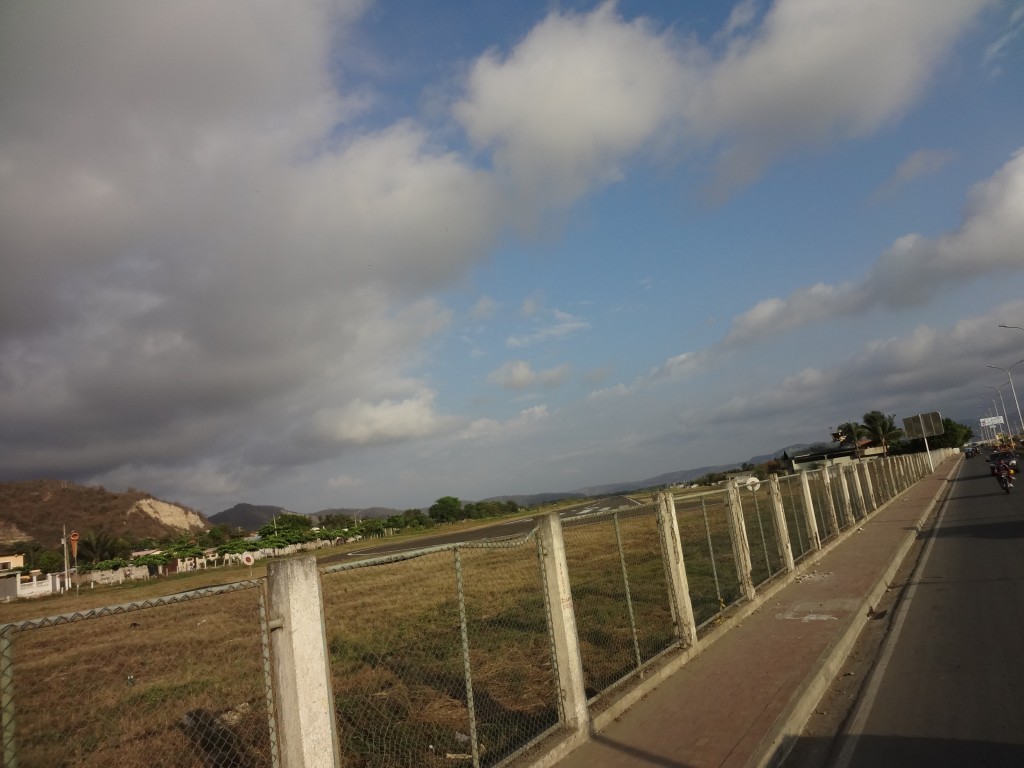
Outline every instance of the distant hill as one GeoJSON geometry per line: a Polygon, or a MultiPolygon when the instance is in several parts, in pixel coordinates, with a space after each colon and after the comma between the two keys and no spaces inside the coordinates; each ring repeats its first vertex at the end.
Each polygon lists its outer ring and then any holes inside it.
{"type": "MultiPolygon", "coordinates": [[[[248,531],[256,531],[273,520],[275,516],[282,514],[300,514],[278,506],[239,503],[229,509],[216,513],[209,518],[211,523],[215,525],[226,524],[233,528],[241,528],[248,531]]],[[[385,507],[357,508],[337,508],[325,509],[308,515],[315,524],[323,517],[330,515],[345,515],[362,520],[369,518],[385,518],[399,514],[404,511],[385,507]]]]}
{"type": "Polygon", "coordinates": [[[227,525],[233,528],[241,528],[247,531],[256,531],[268,523],[276,516],[282,514],[295,514],[281,507],[266,505],[256,505],[245,503],[239,503],[228,509],[210,516],[210,522],[215,525],[227,525]]]}
{"type": "Polygon", "coordinates": [[[57,480],[33,480],[0,483],[0,547],[7,548],[16,543],[34,541],[47,548],[59,548],[63,528],[84,534],[89,531],[102,532],[132,540],[168,537],[192,530],[206,530],[210,525],[202,514],[184,506],[161,501],[144,492],[132,489],[119,493],[108,491],[101,487],[88,487],[57,480]]]}
{"type": "Polygon", "coordinates": [[[633,492],[642,489],[689,483],[709,473],[718,473],[740,468],[745,463],[756,465],[780,458],[784,452],[793,453],[807,448],[808,444],[795,444],[772,453],[752,457],[745,461],[680,470],[670,472],[640,480],[619,482],[585,487],[574,491],[524,495],[506,495],[487,498],[483,501],[495,501],[514,500],[521,506],[539,505],[565,499],[601,497],[633,492]]]}
{"type": "Polygon", "coordinates": [[[589,487],[579,490],[584,494],[592,497],[616,495],[641,489],[689,482],[711,472],[720,472],[739,467],[741,463],[709,466],[692,469],[675,471],[637,481],[630,481],[589,487]]]}
{"type": "Polygon", "coordinates": [[[790,454],[807,448],[808,444],[794,444],[773,453],[751,457],[745,461],[675,471],[637,481],[628,481],[579,489],[579,493],[592,497],[616,495],[641,489],[689,483],[709,473],[718,473],[738,469],[745,463],[756,465],[763,464],[774,459],[779,459],[786,451],[790,454]]]}

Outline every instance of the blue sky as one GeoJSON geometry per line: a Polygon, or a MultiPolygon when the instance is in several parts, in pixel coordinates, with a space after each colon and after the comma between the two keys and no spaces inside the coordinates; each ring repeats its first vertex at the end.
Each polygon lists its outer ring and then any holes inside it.
{"type": "MultiPolygon", "coordinates": [[[[902,417],[933,409],[966,422],[987,414],[1000,385],[1013,422],[1017,413],[1003,368],[1024,359],[1024,328],[1024,5],[1000,0],[779,0],[775,2],[368,2],[59,2],[0,2],[0,259],[0,479],[55,477],[120,489],[135,486],[212,514],[245,500],[309,513],[326,507],[427,506],[437,498],[562,491],[749,458],[794,443],[827,439],[829,428],[875,408],[902,417]]],[[[1024,395],[1024,364],[1013,369],[1024,395]]]]}

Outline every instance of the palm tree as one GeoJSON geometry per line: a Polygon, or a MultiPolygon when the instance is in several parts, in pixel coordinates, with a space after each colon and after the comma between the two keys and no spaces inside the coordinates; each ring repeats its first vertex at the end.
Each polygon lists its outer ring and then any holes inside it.
{"type": "Polygon", "coordinates": [[[851,421],[839,425],[836,430],[839,440],[840,446],[847,443],[851,444],[855,451],[856,456],[859,458],[859,448],[860,440],[868,435],[865,426],[855,421],[851,421]]]}
{"type": "Polygon", "coordinates": [[[84,562],[94,563],[130,555],[131,547],[125,540],[117,537],[105,530],[87,530],[81,537],[78,544],[78,559],[84,562]]]}
{"type": "Polygon", "coordinates": [[[875,410],[863,415],[863,419],[866,435],[876,442],[881,444],[883,448],[883,455],[887,456],[889,446],[903,437],[903,430],[895,426],[895,415],[887,415],[875,410]]]}

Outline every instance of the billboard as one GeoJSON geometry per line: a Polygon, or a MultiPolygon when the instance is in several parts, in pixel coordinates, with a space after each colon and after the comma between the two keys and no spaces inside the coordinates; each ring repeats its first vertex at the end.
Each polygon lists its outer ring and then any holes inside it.
{"type": "Polygon", "coordinates": [[[904,429],[907,439],[924,438],[944,434],[944,429],[941,416],[939,412],[930,412],[908,417],[903,419],[904,429]]]}

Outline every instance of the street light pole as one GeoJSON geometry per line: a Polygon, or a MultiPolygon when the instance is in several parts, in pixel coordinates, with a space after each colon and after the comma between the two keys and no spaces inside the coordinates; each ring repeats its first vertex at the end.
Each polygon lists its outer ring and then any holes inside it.
{"type": "Polygon", "coordinates": [[[986,366],[989,367],[1004,371],[1008,377],[1008,382],[1011,386],[1011,390],[1018,415],[1018,420],[1020,427],[1021,433],[1024,434],[1024,418],[1022,415],[1021,409],[1010,372],[1012,368],[1024,362],[1023,358],[1007,368],[1003,368],[998,366],[986,366]]]}

